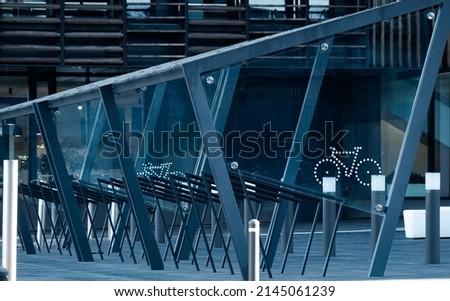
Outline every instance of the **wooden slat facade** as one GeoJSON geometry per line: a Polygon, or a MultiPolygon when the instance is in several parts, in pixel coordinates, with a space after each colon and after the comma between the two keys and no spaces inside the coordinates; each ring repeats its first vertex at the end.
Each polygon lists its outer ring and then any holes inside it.
{"type": "MultiPolygon", "coordinates": [[[[331,0],[328,6],[307,5],[308,1],[286,1],[286,5],[249,5],[248,0],[217,0],[213,2],[194,3],[183,0],[161,0],[149,6],[150,1],[134,2],[127,5],[125,0],[92,0],[88,2],[52,0],[40,1],[26,0],[20,3],[14,0],[5,0],[0,6],[0,65],[51,65],[58,66],[75,65],[85,67],[106,65],[111,66],[141,68],[177,59],[298,27],[392,2],[394,0],[369,0],[363,1],[331,0]]],[[[338,67],[346,60],[352,61],[352,67],[377,67],[420,68],[426,49],[430,27],[421,11],[373,25],[364,30],[338,37],[334,45],[332,58],[338,67]]],[[[450,52],[447,48],[442,67],[450,67],[450,52]]],[[[308,58],[307,52],[297,56],[308,58]]]]}

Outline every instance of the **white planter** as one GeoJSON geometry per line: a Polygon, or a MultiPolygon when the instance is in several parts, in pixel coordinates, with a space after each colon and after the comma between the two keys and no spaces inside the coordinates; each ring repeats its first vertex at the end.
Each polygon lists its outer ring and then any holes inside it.
{"type": "MultiPolygon", "coordinates": [[[[405,238],[425,238],[425,209],[409,209],[403,211],[404,222],[405,230],[405,238]]],[[[440,238],[450,238],[450,207],[440,207],[440,238]]]]}

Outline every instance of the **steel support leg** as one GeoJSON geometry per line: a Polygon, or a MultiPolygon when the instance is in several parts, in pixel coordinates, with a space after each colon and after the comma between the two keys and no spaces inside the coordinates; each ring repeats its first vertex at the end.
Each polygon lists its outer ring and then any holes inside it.
{"type": "Polygon", "coordinates": [[[187,85],[198,124],[202,135],[208,161],[219,193],[219,197],[222,204],[226,220],[235,249],[242,275],[244,280],[248,280],[248,246],[244,229],[231,183],[228,173],[222,150],[219,143],[218,136],[203,87],[200,75],[195,65],[187,65],[182,66],[185,76],[185,80],[187,85]]]}
{"type": "Polygon", "coordinates": [[[450,2],[445,2],[439,10],[431,39],[420,78],[408,124],[403,142],[400,151],[399,157],[386,204],[387,211],[382,223],[377,243],[374,252],[369,272],[369,277],[383,276],[385,271],[395,232],[401,212],[410,174],[413,166],[423,127],[425,123],[428,109],[436,82],[437,77],[441,63],[442,56],[447,42],[450,26],[448,19],[450,12],[450,2]]]}
{"type": "MultiPolygon", "coordinates": [[[[127,190],[132,211],[135,218],[139,235],[142,242],[143,250],[147,260],[153,270],[162,270],[164,266],[161,254],[159,250],[157,242],[148,217],[147,212],[135,169],[134,164],[130,158],[118,154],[117,158],[120,164],[122,171],[124,180],[124,184],[127,190]]],[[[111,130],[120,133],[123,129],[115,99],[113,88],[112,86],[99,87],[107,119],[111,130]]],[[[123,148],[127,148],[127,145],[123,145],[123,148]]],[[[123,144],[126,144],[125,139],[123,144]]]]}
{"type": "MultiPolygon", "coordinates": [[[[302,144],[302,140],[303,136],[310,128],[320,91],[333,43],[333,39],[331,38],[324,41],[319,45],[306,92],[298,120],[290,151],[290,155],[287,161],[283,175],[282,182],[292,185],[295,184],[298,172],[302,159],[303,149],[298,149],[302,144]],[[293,154],[298,154],[295,158],[293,154]]],[[[286,218],[287,215],[292,217],[293,213],[287,201],[282,201],[276,213],[277,217],[273,216],[272,218],[270,235],[267,238],[266,245],[267,261],[272,265],[275,255],[281,231],[283,232],[283,249],[287,248],[288,235],[291,224],[295,222],[290,218],[286,218]]]]}
{"type": "Polygon", "coordinates": [[[93,261],[92,253],[76,200],[72,185],[66,166],[61,148],[59,142],[55,125],[53,121],[53,116],[47,102],[40,102],[38,103],[33,103],[33,107],[37,122],[41,131],[46,150],[49,158],[49,162],[61,202],[67,222],[68,229],[71,235],[72,241],[79,261],[93,261]]]}

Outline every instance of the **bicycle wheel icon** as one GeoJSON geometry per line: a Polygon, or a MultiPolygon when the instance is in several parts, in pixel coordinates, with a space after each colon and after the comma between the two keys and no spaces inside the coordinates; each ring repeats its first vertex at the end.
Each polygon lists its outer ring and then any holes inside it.
{"type": "Polygon", "coordinates": [[[367,158],[365,158],[358,162],[358,163],[355,168],[355,177],[359,183],[365,186],[371,186],[371,176],[374,175],[380,175],[382,172],[381,167],[375,160],[367,158]]]}
{"type": "Polygon", "coordinates": [[[314,168],[314,176],[316,181],[320,184],[322,184],[322,181],[323,177],[335,177],[337,182],[340,177],[341,173],[340,167],[339,166],[335,160],[331,158],[325,158],[317,162],[317,163],[314,168]]]}

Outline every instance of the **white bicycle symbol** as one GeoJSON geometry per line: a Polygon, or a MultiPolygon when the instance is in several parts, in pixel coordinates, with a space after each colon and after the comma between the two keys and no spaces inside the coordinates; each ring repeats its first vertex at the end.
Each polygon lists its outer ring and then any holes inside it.
{"type": "Polygon", "coordinates": [[[147,163],[143,164],[143,171],[138,173],[138,176],[149,178],[149,177],[154,176],[166,179],[168,179],[170,175],[178,175],[182,176],[184,174],[183,173],[179,171],[175,171],[171,170],[172,162],[167,162],[169,163],[163,163],[156,165],[151,164],[153,163],[147,163]]]}
{"type": "Polygon", "coordinates": [[[358,155],[362,147],[356,147],[351,151],[337,151],[334,147],[330,147],[332,156],[319,160],[314,167],[314,176],[316,181],[320,184],[322,184],[322,177],[335,177],[337,182],[340,178],[342,174],[341,169],[345,177],[350,177],[354,176],[361,185],[367,186],[371,186],[371,175],[377,175],[381,174],[381,166],[376,160],[368,158],[358,159],[358,155]],[[344,157],[350,158],[352,164],[346,164],[340,159],[344,157]]]}

